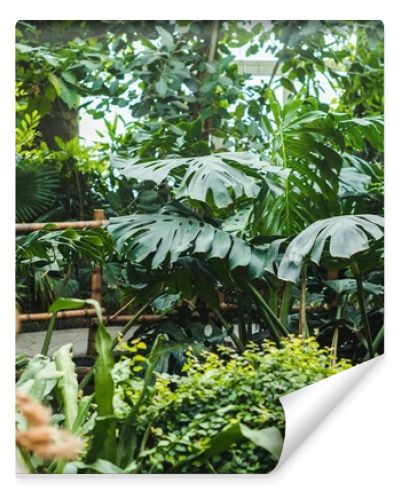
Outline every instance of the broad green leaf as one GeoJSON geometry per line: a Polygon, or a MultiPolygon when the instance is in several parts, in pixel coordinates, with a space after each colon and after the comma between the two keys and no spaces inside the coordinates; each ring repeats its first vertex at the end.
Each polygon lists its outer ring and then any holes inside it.
{"type": "Polygon", "coordinates": [[[58,380],[57,384],[60,390],[62,396],[65,419],[65,427],[70,430],[72,430],[78,414],[78,385],[77,376],[75,370],[75,365],[72,360],[72,344],[66,344],[59,349],[54,355],[56,367],[63,375],[58,380]]]}
{"type": "Polygon", "coordinates": [[[175,464],[174,469],[179,469],[182,465],[195,460],[206,460],[222,453],[228,449],[234,444],[239,443],[247,439],[251,441],[255,444],[267,450],[277,461],[280,457],[283,445],[283,440],[281,432],[275,427],[270,427],[259,430],[249,428],[243,424],[236,422],[226,426],[214,436],[210,440],[205,449],[194,455],[190,456],[175,464]]]}
{"type": "Polygon", "coordinates": [[[383,238],[383,218],[376,215],[344,215],[321,220],[312,224],[293,239],[286,250],[278,271],[278,277],[283,280],[295,282],[298,280],[303,262],[306,258],[319,265],[324,251],[329,241],[329,255],[334,258],[341,259],[347,263],[353,256],[370,248],[370,241],[383,238]]]}
{"type": "Polygon", "coordinates": [[[260,183],[262,179],[276,173],[271,171],[270,166],[260,160],[258,156],[250,153],[242,153],[220,153],[212,155],[189,158],[176,158],[150,161],[142,163],[137,159],[112,158],[112,164],[127,178],[133,178],[140,181],[150,180],[158,184],[171,177],[177,181],[178,187],[175,195],[176,199],[188,198],[212,204],[218,208],[222,208],[230,205],[241,197],[256,198],[260,188],[260,183]]]}
{"type": "Polygon", "coordinates": [[[102,458],[113,461],[115,459],[116,447],[116,424],[113,407],[114,384],[111,373],[114,365],[114,361],[112,353],[113,349],[113,344],[111,336],[106,330],[102,323],[99,323],[96,338],[96,349],[98,356],[95,363],[95,399],[98,415],[93,432],[93,438],[91,447],[88,454],[88,460],[93,460],[97,458],[102,458]]]}
{"type": "Polygon", "coordinates": [[[283,440],[282,435],[278,428],[274,427],[270,427],[259,430],[255,429],[251,429],[241,423],[240,428],[243,435],[250,440],[255,444],[265,449],[270,452],[273,457],[278,461],[281,454],[283,446],[283,440]]]}
{"type": "Polygon", "coordinates": [[[229,448],[233,444],[239,442],[243,440],[243,436],[240,423],[234,423],[227,426],[219,432],[211,439],[204,452],[201,453],[201,456],[207,459],[220,454],[229,448]]]}
{"type": "Polygon", "coordinates": [[[72,84],[67,83],[64,79],[59,77],[53,73],[48,73],[48,80],[53,86],[57,94],[67,105],[71,109],[77,106],[78,102],[78,96],[76,87],[72,84]]]}
{"type": "Polygon", "coordinates": [[[56,91],[57,95],[60,96],[62,91],[62,86],[60,78],[58,78],[55,74],[51,73],[48,74],[48,79],[49,81],[53,86],[56,91]]]}
{"type": "Polygon", "coordinates": [[[31,359],[18,380],[16,387],[20,390],[29,394],[39,401],[43,401],[53,390],[57,384],[58,379],[64,374],[56,369],[55,362],[41,355],[36,355],[31,359]]]}
{"type": "Polygon", "coordinates": [[[93,402],[94,396],[92,393],[91,395],[83,396],[78,403],[78,410],[76,418],[74,422],[72,430],[75,434],[80,435],[84,434],[82,426],[87,419],[89,413],[90,407],[93,402]]]}
{"type": "Polygon", "coordinates": [[[151,268],[155,269],[166,263],[174,264],[182,255],[200,255],[208,259],[218,258],[227,260],[230,271],[240,266],[245,268],[251,263],[252,250],[251,246],[243,240],[213,226],[192,217],[184,217],[180,215],[158,214],[136,214],[138,215],[124,216],[110,219],[108,229],[115,241],[117,251],[132,262],[141,262],[151,256],[151,268]]]}
{"type": "Polygon", "coordinates": [[[121,474],[134,473],[137,468],[137,464],[133,462],[123,469],[119,467],[113,463],[107,460],[102,459],[98,459],[91,463],[86,463],[78,461],[73,461],[66,464],[63,470],[63,474],[76,474],[80,470],[87,470],[92,471],[99,474],[121,474]]]}
{"type": "Polygon", "coordinates": [[[177,303],[180,299],[180,294],[164,293],[157,297],[152,303],[152,307],[158,314],[163,314],[169,311],[173,310],[177,303]]]}
{"type": "Polygon", "coordinates": [[[156,29],[162,40],[163,46],[165,46],[169,51],[173,50],[174,46],[174,42],[173,37],[166,29],[160,26],[156,26],[156,29]]]}
{"type": "Polygon", "coordinates": [[[94,463],[88,464],[87,467],[97,473],[102,474],[125,474],[134,472],[137,466],[134,461],[124,469],[117,466],[113,463],[109,461],[102,459],[97,459],[94,463]]]}
{"type": "MultiPolygon", "coordinates": [[[[332,289],[338,294],[345,293],[357,293],[357,284],[355,279],[339,279],[337,280],[327,280],[323,282],[332,289]]],[[[363,287],[366,293],[370,293],[374,295],[383,295],[384,291],[384,286],[374,283],[368,282],[363,279],[363,287]]]]}
{"type": "Polygon", "coordinates": [[[60,97],[67,105],[70,109],[75,108],[77,107],[79,99],[78,98],[77,88],[75,86],[68,84],[63,80],[61,78],[60,82],[61,84],[61,88],[60,97]]]}
{"type": "Polygon", "coordinates": [[[155,87],[157,92],[160,96],[161,97],[165,97],[167,93],[168,89],[168,86],[166,81],[164,80],[166,79],[161,79],[156,83],[155,87]]]}
{"type": "Polygon", "coordinates": [[[73,85],[76,85],[77,83],[77,79],[75,75],[72,71],[64,71],[61,73],[61,77],[67,82],[73,85]]]}

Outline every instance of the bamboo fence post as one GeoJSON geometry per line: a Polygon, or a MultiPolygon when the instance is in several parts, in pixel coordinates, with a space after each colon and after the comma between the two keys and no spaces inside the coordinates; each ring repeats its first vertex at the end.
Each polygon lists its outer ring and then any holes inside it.
{"type": "MultiPolygon", "coordinates": [[[[91,298],[99,302],[100,305],[102,305],[102,270],[100,265],[95,265],[92,272],[91,281],[91,298]]],[[[87,350],[87,355],[94,355],[96,351],[95,347],[95,343],[97,328],[97,322],[94,318],[90,323],[88,335],[87,350]]],[[[94,209],[94,221],[106,221],[105,213],[103,209],[94,209]]]]}

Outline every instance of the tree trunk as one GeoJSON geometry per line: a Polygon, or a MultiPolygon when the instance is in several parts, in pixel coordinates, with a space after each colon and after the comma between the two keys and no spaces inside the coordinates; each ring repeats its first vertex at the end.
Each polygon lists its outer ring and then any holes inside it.
{"type": "Polygon", "coordinates": [[[64,141],[68,141],[79,135],[79,118],[77,109],[69,109],[67,105],[58,97],[54,102],[51,111],[40,120],[39,130],[42,135],[41,140],[47,143],[48,147],[51,149],[58,149],[57,145],[54,139],[57,135],[59,137],[64,141]]]}

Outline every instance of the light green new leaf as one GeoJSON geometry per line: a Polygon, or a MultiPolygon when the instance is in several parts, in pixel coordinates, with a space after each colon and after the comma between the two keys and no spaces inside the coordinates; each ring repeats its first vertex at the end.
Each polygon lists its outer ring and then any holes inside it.
{"type": "Polygon", "coordinates": [[[60,297],[54,301],[51,305],[48,310],[50,312],[58,312],[64,310],[73,310],[80,309],[86,306],[86,305],[90,305],[94,307],[96,311],[99,321],[102,321],[102,311],[100,306],[98,302],[94,300],[90,299],[86,299],[64,298],[60,297]]]}
{"type": "Polygon", "coordinates": [[[39,401],[44,401],[47,396],[51,393],[56,385],[58,380],[64,374],[56,370],[55,362],[44,356],[38,354],[31,359],[19,379],[16,385],[17,389],[29,394],[39,401]]]}
{"type": "Polygon", "coordinates": [[[93,433],[93,437],[92,446],[89,453],[89,459],[102,458],[109,460],[114,460],[116,451],[116,423],[114,417],[113,402],[114,388],[114,384],[111,373],[114,365],[114,361],[112,353],[113,347],[112,338],[103,325],[99,323],[96,339],[96,350],[98,355],[95,365],[95,400],[97,407],[98,416],[93,433]]]}
{"type": "Polygon", "coordinates": [[[75,365],[72,360],[72,344],[66,344],[59,349],[55,354],[55,363],[58,371],[62,372],[62,376],[58,380],[58,386],[62,395],[65,419],[65,427],[70,430],[72,429],[78,414],[78,385],[77,376],[75,372],[75,365]]]}
{"type": "Polygon", "coordinates": [[[255,429],[251,429],[241,423],[240,428],[243,435],[250,440],[255,444],[265,449],[270,452],[273,457],[278,460],[281,454],[283,446],[283,440],[282,435],[278,428],[274,427],[270,427],[259,430],[255,429]]]}

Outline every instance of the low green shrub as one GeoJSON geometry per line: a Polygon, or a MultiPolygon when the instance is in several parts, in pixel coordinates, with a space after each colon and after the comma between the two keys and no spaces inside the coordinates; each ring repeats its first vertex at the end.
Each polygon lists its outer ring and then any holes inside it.
{"type": "MultiPolygon", "coordinates": [[[[333,367],[330,351],[319,347],[314,339],[291,338],[284,341],[282,349],[277,349],[273,343],[265,342],[262,346],[252,345],[241,355],[227,347],[219,347],[216,352],[205,352],[200,359],[188,352],[183,376],[157,374],[146,404],[142,406],[137,422],[136,436],[138,436],[137,471],[141,473],[166,473],[170,472],[191,473],[265,473],[274,469],[278,458],[250,439],[237,440],[219,453],[206,453],[216,436],[236,423],[255,429],[278,428],[283,436],[285,427],[285,417],[279,398],[284,395],[323,379],[351,366],[347,361],[341,360],[333,367]]],[[[117,362],[113,369],[115,388],[113,404],[115,412],[119,419],[125,419],[131,408],[138,400],[142,391],[142,381],[137,374],[145,360],[139,352],[142,344],[135,343],[132,347],[133,355],[117,362]]]]}
{"type": "MultiPolygon", "coordinates": [[[[274,468],[281,452],[285,427],[285,415],[279,401],[280,397],[349,367],[349,362],[342,360],[335,364],[329,350],[320,348],[315,340],[291,337],[283,341],[280,350],[271,342],[264,342],[261,346],[252,344],[241,354],[226,346],[219,346],[214,352],[206,351],[199,357],[189,350],[186,355],[186,362],[181,375],[157,373],[155,367],[160,356],[167,348],[162,335],[158,336],[149,354],[145,356],[147,348],[142,340],[136,339],[128,345],[122,341],[119,346],[124,353],[118,362],[113,364],[111,339],[101,323],[99,327],[97,344],[99,355],[96,362],[94,394],[83,395],[78,389],[70,345],[63,346],[55,355],[55,359],[38,355],[31,359],[19,379],[16,387],[53,409],[52,425],[72,431],[84,441],[84,452],[74,461],[46,460],[20,450],[19,457],[25,468],[31,472],[50,473],[114,473],[266,473],[274,468]]],[[[17,428],[23,430],[26,424],[17,413],[17,428]]]]}

